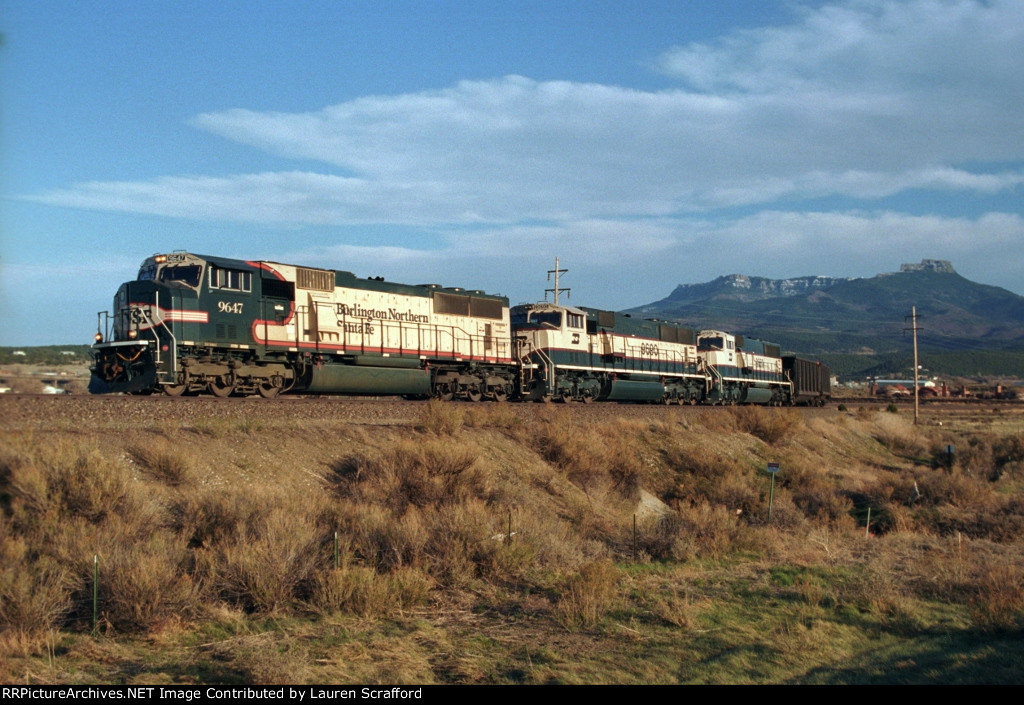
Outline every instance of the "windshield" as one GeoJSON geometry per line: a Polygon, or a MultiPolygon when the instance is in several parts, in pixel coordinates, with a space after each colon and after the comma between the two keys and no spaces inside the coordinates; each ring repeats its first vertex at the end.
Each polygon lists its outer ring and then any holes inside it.
{"type": "Polygon", "coordinates": [[[193,287],[198,287],[201,281],[202,267],[199,265],[180,265],[176,266],[167,266],[162,269],[159,276],[160,281],[167,282],[181,282],[193,287]]]}
{"type": "Polygon", "coordinates": [[[722,337],[705,337],[699,339],[699,348],[702,350],[720,350],[724,349],[724,342],[722,337]]]}
{"type": "Polygon", "coordinates": [[[562,320],[561,312],[536,312],[531,314],[531,321],[537,324],[544,325],[546,324],[560,329],[562,320]]]}

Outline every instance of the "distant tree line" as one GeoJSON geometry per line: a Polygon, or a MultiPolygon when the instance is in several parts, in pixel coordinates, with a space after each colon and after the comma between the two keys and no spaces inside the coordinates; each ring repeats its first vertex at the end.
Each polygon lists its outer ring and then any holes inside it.
{"type": "Polygon", "coordinates": [[[52,345],[49,346],[0,347],[0,364],[33,364],[54,365],[87,363],[91,361],[90,346],[86,345],[52,345]]]}
{"type": "MultiPolygon", "coordinates": [[[[949,352],[921,352],[918,360],[926,376],[970,377],[1014,377],[1024,379],[1024,350],[972,350],[949,352]]],[[[905,374],[909,379],[913,374],[913,356],[910,350],[905,352],[878,354],[860,354],[824,353],[818,356],[839,378],[856,380],[871,377],[905,374]]]]}

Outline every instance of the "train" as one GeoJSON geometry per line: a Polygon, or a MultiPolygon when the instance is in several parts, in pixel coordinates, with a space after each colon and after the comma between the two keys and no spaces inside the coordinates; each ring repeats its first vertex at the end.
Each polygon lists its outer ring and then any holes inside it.
{"type": "Polygon", "coordinates": [[[820,362],[782,355],[779,345],[714,329],[698,330],[615,312],[560,304],[556,283],[554,301],[511,306],[507,297],[475,290],[429,284],[408,285],[342,271],[257,260],[241,260],[176,251],[145,258],[135,279],[119,285],[111,311],[99,312],[89,392],[102,393],[276,397],[280,394],[390,396],[470,401],[651,402],[674,404],[824,405],[830,398],[830,370],[820,362]]]}

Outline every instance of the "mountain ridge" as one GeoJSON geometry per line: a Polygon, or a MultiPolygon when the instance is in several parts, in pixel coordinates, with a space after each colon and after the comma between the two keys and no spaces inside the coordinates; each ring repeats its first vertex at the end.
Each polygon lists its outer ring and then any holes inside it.
{"type": "Polygon", "coordinates": [[[802,355],[886,353],[910,348],[906,333],[912,309],[916,308],[921,349],[935,351],[1024,350],[1024,297],[998,287],[973,282],[958,274],[949,261],[925,259],[919,263],[903,264],[898,271],[863,277],[804,276],[778,279],[737,274],[724,275],[705,283],[678,285],[666,298],[625,311],[631,315],[668,320],[696,328],[718,327],[779,343],[786,351],[802,355]]]}

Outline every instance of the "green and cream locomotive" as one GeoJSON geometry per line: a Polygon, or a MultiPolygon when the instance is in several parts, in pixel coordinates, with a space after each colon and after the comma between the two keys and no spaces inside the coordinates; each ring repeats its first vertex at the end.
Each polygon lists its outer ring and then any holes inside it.
{"type": "Polygon", "coordinates": [[[709,376],[708,402],[725,404],[746,403],[774,405],[791,404],[793,385],[784,370],[779,345],[759,340],[713,330],[704,330],[699,333],[697,340],[698,353],[709,376]]]}
{"type": "Polygon", "coordinates": [[[424,396],[503,400],[513,392],[516,379],[512,358],[508,299],[479,292],[431,285],[412,286],[388,282],[380,278],[360,279],[350,273],[262,261],[244,261],[177,252],[145,259],[135,281],[123,283],[115,296],[113,311],[100,313],[91,392],[163,393],[172,395],[206,392],[219,396],[253,393],[272,398],[282,392],[424,396]]]}
{"type": "Polygon", "coordinates": [[[707,391],[706,377],[697,354],[693,330],[655,321],[635,319],[623,314],[586,308],[576,308],[547,303],[515,306],[511,313],[521,367],[523,397],[534,400],[589,401],[637,401],[696,404],[704,399],[707,391]]]}

